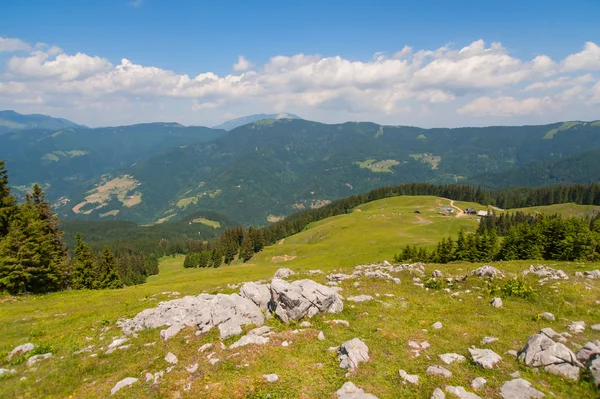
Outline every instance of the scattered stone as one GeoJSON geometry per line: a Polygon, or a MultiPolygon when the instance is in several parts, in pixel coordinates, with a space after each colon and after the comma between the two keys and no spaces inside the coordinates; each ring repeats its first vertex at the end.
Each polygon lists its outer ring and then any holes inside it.
{"type": "Polygon", "coordinates": [[[566,363],[562,363],[560,364],[553,364],[545,367],[544,369],[548,372],[552,374],[564,377],[570,379],[574,381],[579,381],[580,371],[579,367],[566,363]]]}
{"type": "Polygon", "coordinates": [[[373,300],[373,297],[369,295],[360,295],[358,296],[348,297],[346,300],[358,303],[363,302],[369,301],[373,300]]]}
{"type": "Polygon", "coordinates": [[[555,321],[555,317],[552,313],[548,312],[544,312],[539,315],[540,317],[548,321],[555,321]]]}
{"type": "Polygon", "coordinates": [[[589,341],[577,352],[576,357],[578,361],[584,365],[588,364],[593,354],[600,353],[600,343],[599,339],[594,341],[589,341]]]}
{"type": "Polygon", "coordinates": [[[271,294],[276,306],[275,314],[286,324],[291,320],[299,320],[304,317],[310,318],[319,313],[340,313],[343,309],[343,302],[339,294],[326,286],[317,283],[311,280],[299,280],[289,283],[280,279],[273,279],[271,286],[271,294]]]}
{"type": "Polygon", "coordinates": [[[8,360],[10,361],[14,356],[19,356],[24,355],[34,350],[35,346],[31,343],[27,343],[18,346],[13,349],[8,356],[8,360]]]}
{"type": "Polygon", "coordinates": [[[30,367],[43,360],[48,359],[53,357],[52,353],[45,353],[47,354],[35,355],[31,357],[27,360],[27,366],[30,367]]]}
{"type": "Polygon", "coordinates": [[[337,325],[339,324],[348,327],[350,326],[349,322],[345,320],[341,320],[335,319],[337,320],[331,320],[330,323],[337,325]]]}
{"type": "Polygon", "coordinates": [[[325,277],[328,279],[328,280],[337,282],[342,281],[347,279],[351,279],[357,277],[357,275],[351,275],[340,273],[336,273],[338,274],[330,274],[325,277]]]}
{"type": "Polygon", "coordinates": [[[162,339],[166,341],[175,336],[183,329],[183,326],[182,326],[178,324],[175,324],[170,326],[166,329],[165,330],[161,330],[159,334],[161,338],[162,339]]]}
{"type": "Polygon", "coordinates": [[[271,296],[270,286],[266,285],[258,284],[253,282],[249,282],[242,285],[240,289],[240,295],[245,298],[249,299],[261,309],[261,310],[266,311],[273,310],[272,308],[274,307],[272,303],[271,296]]]}
{"type": "Polygon", "coordinates": [[[495,342],[498,341],[498,338],[494,337],[489,337],[487,336],[483,338],[481,342],[483,346],[484,345],[487,345],[495,342]]]}
{"type": "Polygon", "coordinates": [[[495,364],[502,360],[500,356],[491,350],[489,349],[480,349],[473,347],[468,349],[470,353],[474,362],[479,365],[485,368],[489,369],[493,369],[495,364]]]}
{"type": "Polygon", "coordinates": [[[313,270],[309,270],[308,274],[309,273],[311,275],[319,274],[323,274],[323,270],[322,272],[320,269],[317,269],[313,270]]]}
{"type": "Polygon", "coordinates": [[[546,327],[541,330],[540,333],[544,335],[553,340],[556,340],[564,343],[568,340],[561,335],[555,332],[552,328],[546,327]]]}
{"type": "Polygon", "coordinates": [[[214,365],[220,361],[220,359],[215,358],[211,358],[209,361],[211,365],[214,365]]]}
{"type": "Polygon", "coordinates": [[[357,387],[351,382],[346,382],[336,393],[338,399],[377,399],[377,397],[369,393],[365,393],[363,389],[357,387]]]}
{"type": "Polygon", "coordinates": [[[263,345],[269,342],[269,338],[267,337],[256,335],[245,335],[237,341],[231,345],[230,344],[229,349],[233,349],[251,344],[259,345],[263,345]]]}
{"type": "Polygon", "coordinates": [[[317,337],[318,339],[318,340],[322,341],[325,340],[325,336],[323,332],[321,331],[320,331],[317,337]]]}
{"type": "Polygon", "coordinates": [[[312,324],[311,323],[307,321],[302,321],[304,322],[300,323],[300,327],[304,328],[308,328],[312,327],[312,324]]]}
{"type": "Polygon", "coordinates": [[[600,331],[600,324],[594,324],[596,325],[592,325],[590,328],[595,331],[600,331]]]}
{"type": "Polygon", "coordinates": [[[359,363],[369,361],[369,357],[368,348],[364,342],[357,338],[353,338],[353,339],[346,342],[339,347],[338,352],[338,359],[340,363],[340,368],[348,369],[353,370],[358,367],[359,363]]]}
{"type": "Polygon", "coordinates": [[[597,388],[600,387],[600,355],[598,354],[593,354],[588,363],[588,368],[591,374],[595,384],[597,388]]]}
{"type": "Polygon", "coordinates": [[[266,374],[262,376],[264,377],[267,382],[272,383],[276,382],[279,379],[277,374],[266,374]]]}
{"type": "Polygon", "coordinates": [[[437,330],[441,329],[443,326],[441,322],[437,322],[433,324],[432,327],[437,330]]]}
{"type": "Polygon", "coordinates": [[[186,366],[185,368],[187,372],[191,373],[195,373],[198,369],[199,366],[198,363],[196,363],[188,367],[186,366]]]}
{"type": "Polygon", "coordinates": [[[492,300],[491,305],[496,308],[499,308],[503,306],[503,304],[502,299],[497,297],[492,300]]]}
{"type": "Polygon", "coordinates": [[[165,361],[169,363],[174,365],[178,363],[178,359],[173,353],[169,352],[164,358],[165,361]]]}
{"type": "Polygon", "coordinates": [[[16,374],[16,370],[14,369],[10,369],[0,368],[0,376],[7,374],[16,374]]]}
{"type": "Polygon", "coordinates": [[[567,280],[568,278],[567,274],[564,271],[555,269],[541,265],[535,266],[531,265],[529,269],[523,272],[524,275],[531,273],[544,278],[543,280],[555,280],[562,279],[567,280]]]}
{"type": "Polygon", "coordinates": [[[281,268],[277,270],[274,275],[273,278],[278,279],[284,279],[290,276],[295,274],[295,272],[288,268],[281,268]]]}
{"type": "Polygon", "coordinates": [[[267,326],[263,326],[250,330],[248,333],[248,335],[263,335],[271,331],[271,328],[267,326]]]}
{"type": "Polygon", "coordinates": [[[472,389],[479,390],[487,383],[487,380],[482,377],[477,377],[472,381],[470,385],[472,389]]]}
{"type": "Polygon", "coordinates": [[[432,273],[432,278],[442,278],[443,276],[441,271],[439,270],[434,270],[432,273]]]}
{"type": "Polygon", "coordinates": [[[426,375],[432,376],[437,375],[445,377],[450,377],[452,376],[452,372],[443,367],[435,365],[436,366],[429,366],[426,371],[426,375]]]}
{"type": "Polygon", "coordinates": [[[213,347],[213,345],[212,343],[208,343],[203,345],[197,350],[201,353],[204,352],[209,349],[213,347]]]}
{"type": "Polygon", "coordinates": [[[582,333],[585,329],[585,322],[583,321],[575,321],[577,322],[572,322],[568,327],[568,328],[571,332],[575,334],[582,333]]]}
{"type": "Polygon", "coordinates": [[[121,345],[129,340],[128,338],[122,338],[118,339],[115,339],[108,347],[108,349],[117,348],[115,347],[121,346],[121,345]]]}
{"type": "Polygon", "coordinates": [[[403,384],[410,383],[414,385],[418,385],[419,376],[417,375],[413,375],[409,374],[404,370],[399,370],[399,375],[402,380],[403,380],[403,384]]]}
{"type": "Polygon", "coordinates": [[[289,342],[287,341],[283,341],[281,344],[282,347],[287,347],[289,346],[289,342]]]}
{"type": "Polygon", "coordinates": [[[518,352],[514,350],[509,350],[504,353],[507,354],[511,356],[518,357],[518,352]]]}
{"type": "Polygon", "coordinates": [[[519,353],[518,360],[524,363],[528,366],[535,367],[543,367],[558,364],[566,363],[571,365],[580,367],[582,366],[572,351],[562,343],[557,343],[543,334],[535,334],[530,336],[527,342],[523,348],[519,353]]]}
{"type": "Polygon", "coordinates": [[[156,341],[152,342],[148,343],[142,345],[145,347],[147,347],[154,346],[156,343],[156,341]]]}
{"type": "Polygon", "coordinates": [[[395,284],[401,284],[401,280],[398,278],[393,278],[392,281],[395,284]]]}
{"type": "Polygon", "coordinates": [[[111,390],[111,395],[114,395],[116,392],[125,387],[131,386],[133,384],[138,381],[138,378],[129,377],[117,382],[117,383],[111,390]]]}
{"type": "Polygon", "coordinates": [[[507,382],[502,385],[500,394],[503,399],[532,399],[543,398],[545,395],[531,386],[531,383],[521,378],[519,378],[507,382]]]}
{"type": "Polygon", "coordinates": [[[467,359],[463,356],[455,353],[445,353],[447,354],[443,354],[439,355],[440,359],[446,364],[450,364],[454,362],[458,362],[460,363],[465,361],[467,359]]]}
{"type": "Polygon", "coordinates": [[[592,279],[595,279],[600,278],[600,270],[596,270],[598,269],[591,271],[585,271],[584,273],[585,277],[592,279]]]}
{"type": "Polygon", "coordinates": [[[483,266],[470,272],[469,275],[472,275],[480,277],[491,278],[502,277],[504,276],[502,272],[496,268],[491,266],[485,265],[483,266]]]}
{"type": "Polygon", "coordinates": [[[445,399],[446,397],[444,393],[440,388],[436,388],[433,393],[431,397],[431,399],[445,399]]]}
{"type": "Polygon", "coordinates": [[[473,393],[469,392],[466,391],[463,387],[459,386],[453,387],[455,386],[446,386],[445,391],[461,399],[481,399],[481,397],[473,393]]]}
{"type": "Polygon", "coordinates": [[[579,278],[583,278],[584,277],[583,273],[578,271],[579,272],[575,272],[575,277],[579,278]]]}

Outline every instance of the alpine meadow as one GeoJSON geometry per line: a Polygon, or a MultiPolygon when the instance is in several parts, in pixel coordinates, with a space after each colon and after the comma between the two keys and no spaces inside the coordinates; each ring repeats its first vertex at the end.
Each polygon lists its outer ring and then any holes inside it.
{"type": "Polygon", "coordinates": [[[153,0],[90,2],[25,0],[0,6],[0,356],[0,399],[32,398],[389,399],[486,399],[599,398],[600,392],[600,38],[597,27],[600,3],[539,1],[464,4],[432,0],[416,4],[386,1],[267,2],[172,3],[153,0]]]}

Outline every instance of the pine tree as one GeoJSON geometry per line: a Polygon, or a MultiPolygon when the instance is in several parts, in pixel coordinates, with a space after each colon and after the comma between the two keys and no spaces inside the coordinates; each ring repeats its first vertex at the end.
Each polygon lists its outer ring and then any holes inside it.
{"type": "Polygon", "coordinates": [[[16,199],[12,196],[8,180],[8,173],[5,167],[5,162],[0,160],[0,238],[4,237],[8,232],[8,227],[11,214],[15,211],[16,199]]]}
{"type": "Polygon", "coordinates": [[[77,244],[74,251],[74,256],[73,279],[72,284],[74,289],[93,289],[97,276],[96,277],[97,266],[94,260],[94,255],[90,248],[83,240],[82,236],[78,232],[75,238],[77,244]]]}
{"type": "Polygon", "coordinates": [[[93,285],[94,288],[99,289],[111,289],[122,288],[123,284],[116,270],[116,262],[113,254],[107,246],[105,246],[97,264],[96,279],[93,285]]]}
{"type": "Polygon", "coordinates": [[[244,263],[251,259],[254,253],[254,249],[251,238],[249,233],[248,233],[244,235],[244,236],[240,250],[240,257],[243,261],[244,263]]]}
{"type": "Polygon", "coordinates": [[[211,267],[216,268],[220,266],[221,266],[223,257],[219,248],[213,248],[211,252],[211,267]]]}

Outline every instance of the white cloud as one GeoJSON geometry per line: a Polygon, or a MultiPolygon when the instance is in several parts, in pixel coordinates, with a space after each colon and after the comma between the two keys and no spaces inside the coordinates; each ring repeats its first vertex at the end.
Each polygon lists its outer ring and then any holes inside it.
{"type": "Polygon", "coordinates": [[[137,8],[143,5],[145,0],[132,0],[127,3],[127,5],[132,7],[137,8]]]}
{"type": "Polygon", "coordinates": [[[592,42],[587,42],[581,52],[567,56],[562,63],[565,71],[586,70],[600,70],[600,46],[592,42]]]}
{"type": "Polygon", "coordinates": [[[337,56],[324,57],[319,55],[302,54],[273,56],[265,65],[256,66],[240,55],[231,75],[218,75],[210,71],[200,71],[192,76],[123,59],[117,65],[99,56],[80,53],[67,55],[58,47],[39,43],[25,55],[14,55],[0,66],[0,107],[12,104],[28,104],[28,110],[35,112],[35,105],[65,109],[77,109],[80,115],[87,110],[106,125],[106,116],[99,116],[100,110],[108,110],[123,117],[138,117],[139,121],[164,115],[167,120],[180,120],[182,109],[187,110],[193,123],[198,124],[197,118],[208,118],[207,125],[220,114],[233,111],[238,115],[251,112],[302,110],[302,116],[323,115],[332,119],[350,118],[383,119],[403,123],[426,124],[435,118],[441,126],[448,117],[469,122],[472,115],[506,118],[533,115],[555,118],[562,109],[576,110],[577,106],[596,107],[598,97],[598,77],[592,74],[580,75],[566,70],[577,65],[577,69],[590,68],[597,46],[587,42],[584,50],[558,63],[546,55],[539,55],[529,60],[514,57],[499,43],[486,44],[482,39],[458,49],[448,46],[417,50],[406,46],[389,58],[383,52],[375,53],[369,61],[352,60],[337,56]],[[523,96],[523,92],[549,91],[547,96],[523,96]],[[140,114],[131,111],[137,107],[140,114]]]}
{"type": "Polygon", "coordinates": [[[235,71],[245,71],[253,67],[255,65],[244,57],[245,56],[240,55],[238,58],[238,62],[233,65],[234,72],[235,71]]]}
{"type": "Polygon", "coordinates": [[[24,51],[28,51],[31,49],[30,45],[24,42],[19,39],[11,38],[6,38],[0,37],[0,52],[9,52],[24,51]]]}

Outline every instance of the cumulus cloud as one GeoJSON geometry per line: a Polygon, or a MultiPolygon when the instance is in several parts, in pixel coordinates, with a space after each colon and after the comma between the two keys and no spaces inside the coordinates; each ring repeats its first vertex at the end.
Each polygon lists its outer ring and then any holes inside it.
{"type": "Polygon", "coordinates": [[[245,56],[240,55],[238,58],[238,62],[233,65],[234,72],[235,71],[245,71],[253,67],[255,65],[244,57],[245,56]]]}
{"type": "Polygon", "coordinates": [[[402,117],[398,122],[409,116],[427,121],[440,115],[511,117],[529,115],[554,115],[557,111],[577,102],[591,106],[598,103],[598,76],[593,73],[581,74],[572,71],[594,70],[597,45],[588,42],[583,50],[558,62],[543,54],[528,60],[515,57],[500,43],[487,44],[480,39],[461,48],[445,47],[418,50],[405,46],[389,58],[384,52],[375,53],[371,59],[365,61],[313,54],[277,55],[268,60],[266,64],[255,67],[246,57],[240,56],[230,75],[219,75],[209,71],[200,71],[195,75],[180,74],[175,71],[140,64],[125,58],[114,64],[100,56],[81,53],[66,54],[58,47],[40,43],[33,48],[17,39],[12,39],[10,49],[27,49],[28,55],[14,54],[0,68],[0,104],[30,104],[32,111],[37,103],[49,107],[76,107],[80,110],[98,110],[120,105],[115,112],[139,104],[159,110],[182,107],[195,115],[214,117],[216,109],[243,114],[245,109],[259,111],[300,109],[309,118],[312,111],[327,110],[329,115],[355,115],[369,119],[402,117]],[[523,97],[523,92],[548,91],[547,95],[523,97]]]}
{"type": "Polygon", "coordinates": [[[6,38],[0,37],[0,52],[10,52],[23,51],[27,51],[31,49],[30,45],[24,42],[19,39],[11,38],[6,38]]]}

